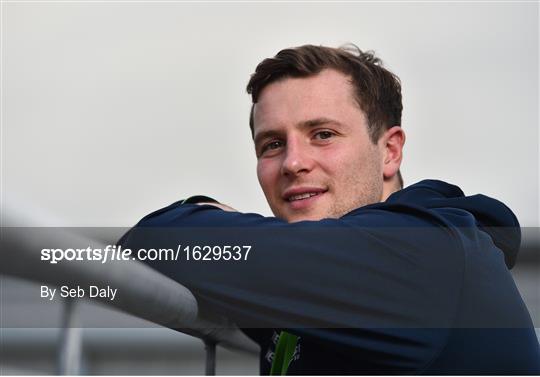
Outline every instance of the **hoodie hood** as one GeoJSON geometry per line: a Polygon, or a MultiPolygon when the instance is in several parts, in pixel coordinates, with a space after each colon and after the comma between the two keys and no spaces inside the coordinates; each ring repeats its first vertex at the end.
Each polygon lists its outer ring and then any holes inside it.
{"type": "MultiPolygon", "coordinates": [[[[424,180],[391,195],[386,202],[391,203],[403,202],[413,204],[431,210],[446,208],[456,208],[469,212],[475,219],[477,227],[490,235],[495,245],[504,253],[506,265],[511,269],[515,264],[521,241],[521,234],[519,222],[514,214],[508,207],[498,200],[479,194],[471,196],[465,196],[462,190],[457,186],[438,180],[424,180]]],[[[459,227],[463,225],[454,224],[459,227]]]]}

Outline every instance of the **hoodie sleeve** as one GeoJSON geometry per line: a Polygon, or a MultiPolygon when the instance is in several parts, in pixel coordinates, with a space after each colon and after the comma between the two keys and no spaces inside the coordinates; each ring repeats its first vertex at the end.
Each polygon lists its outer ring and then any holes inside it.
{"type": "Polygon", "coordinates": [[[202,306],[225,315],[242,327],[324,328],[379,327],[449,327],[455,314],[463,271],[463,254],[452,229],[443,226],[427,212],[401,205],[364,207],[341,218],[290,224],[275,218],[223,211],[212,206],[187,205],[180,202],[145,217],[120,241],[124,248],[167,248],[180,250],[179,259],[146,262],[156,269],[192,290],[202,306]],[[212,259],[186,260],[185,246],[251,246],[247,260],[212,259]]]}

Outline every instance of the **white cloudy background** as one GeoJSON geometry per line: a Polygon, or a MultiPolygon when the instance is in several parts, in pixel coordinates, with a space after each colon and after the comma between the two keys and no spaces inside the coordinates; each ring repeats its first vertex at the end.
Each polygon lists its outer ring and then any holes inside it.
{"type": "Polygon", "coordinates": [[[404,109],[403,126],[408,135],[402,171],[407,184],[426,178],[444,179],[460,185],[468,195],[480,192],[499,198],[513,208],[524,226],[539,226],[538,3],[446,3],[434,2],[404,3],[202,2],[10,2],[2,2],[2,146],[1,204],[23,206],[33,214],[44,214],[41,225],[128,226],[150,211],[192,194],[206,193],[243,211],[270,214],[255,175],[255,160],[248,127],[250,100],[244,88],[257,63],[284,48],[308,43],[337,46],[351,41],[363,49],[373,49],[403,81],[404,109]]]}

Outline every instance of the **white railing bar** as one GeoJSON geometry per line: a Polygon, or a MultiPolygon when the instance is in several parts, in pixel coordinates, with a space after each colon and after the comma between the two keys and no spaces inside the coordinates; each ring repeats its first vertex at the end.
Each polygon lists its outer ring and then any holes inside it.
{"type": "MultiPolygon", "coordinates": [[[[40,260],[40,252],[43,247],[67,248],[76,245],[91,245],[95,248],[106,247],[103,243],[94,241],[70,231],[69,228],[44,228],[39,237],[35,236],[40,228],[33,228],[32,232],[10,231],[3,228],[0,240],[0,272],[30,280],[59,286],[68,282],[84,285],[108,285],[118,289],[118,297],[113,301],[104,298],[101,302],[135,316],[215,343],[226,348],[258,354],[260,347],[224,318],[214,318],[210,321],[199,316],[198,305],[194,296],[187,288],[138,261],[108,261],[107,263],[80,261],[75,260],[51,265],[40,260]]],[[[10,226],[9,211],[3,211],[3,227],[10,226]]],[[[16,224],[21,225],[20,214],[18,214],[16,224]]]]}
{"type": "Polygon", "coordinates": [[[81,330],[77,321],[76,307],[77,303],[74,299],[67,299],[63,301],[62,326],[60,334],[60,339],[58,359],[58,371],[60,375],[79,375],[82,355],[82,341],[81,330]]]}

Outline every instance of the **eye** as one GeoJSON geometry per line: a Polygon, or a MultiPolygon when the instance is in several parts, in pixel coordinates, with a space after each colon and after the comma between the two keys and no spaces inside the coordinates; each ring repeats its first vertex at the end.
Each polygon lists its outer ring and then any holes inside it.
{"type": "Polygon", "coordinates": [[[267,152],[275,151],[283,146],[283,142],[278,140],[275,140],[263,145],[260,153],[263,154],[267,152]]]}
{"type": "Polygon", "coordinates": [[[282,142],[280,141],[274,141],[267,144],[263,147],[263,151],[270,150],[274,150],[282,146],[282,142]]]}
{"type": "Polygon", "coordinates": [[[315,134],[315,138],[318,139],[323,140],[328,139],[334,136],[334,133],[330,131],[320,131],[315,134]]]}

